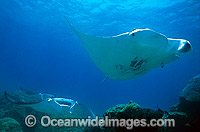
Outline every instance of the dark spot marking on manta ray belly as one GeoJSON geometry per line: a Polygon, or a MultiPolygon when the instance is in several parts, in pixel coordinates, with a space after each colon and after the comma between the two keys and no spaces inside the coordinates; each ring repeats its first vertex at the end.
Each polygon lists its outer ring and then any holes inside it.
{"type": "Polygon", "coordinates": [[[135,66],[136,70],[137,69],[141,68],[142,65],[145,61],[143,59],[139,61],[135,66]]]}
{"type": "Polygon", "coordinates": [[[131,61],[130,67],[134,67],[135,65],[138,61],[136,60],[132,60],[134,61],[131,61]]]}
{"type": "Polygon", "coordinates": [[[164,68],[164,63],[162,61],[161,66],[161,68],[164,68]]]}
{"type": "Polygon", "coordinates": [[[141,68],[141,67],[146,61],[144,59],[140,59],[139,61],[138,57],[135,57],[134,60],[131,61],[130,67],[134,68],[133,71],[134,71],[141,68]]]}
{"type": "Polygon", "coordinates": [[[138,59],[137,61],[138,57],[135,57],[133,61],[131,61],[130,67],[134,67],[135,65],[138,61],[138,59]]]}
{"type": "Polygon", "coordinates": [[[144,59],[138,60],[137,61],[138,57],[134,57],[136,58],[132,61],[131,60],[131,64],[128,66],[126,66],[119,64],[115,66],[116,68],[117,69],[121,71],[122,73],[126,74],[132,72],[132,71],[137,72],[143,72],[141,71],[142,69],[141,70],[142,66],[146,61],[144,59]]]}
{"type": "Polygon", "coordinates": [[[118,64],[117,66],[116,64],[116,69],[118,69],[124,73],[126,73],[126,72],[131,70],[131,68],[129,67],[118,64]]]}
{"type": "Polygon", "coordinates": [[[125,72],[129,70],[130,70],[130,68],[119,64],[120,65],[116,65],[116,69],[120,69],[121,71],[125,72]]]}

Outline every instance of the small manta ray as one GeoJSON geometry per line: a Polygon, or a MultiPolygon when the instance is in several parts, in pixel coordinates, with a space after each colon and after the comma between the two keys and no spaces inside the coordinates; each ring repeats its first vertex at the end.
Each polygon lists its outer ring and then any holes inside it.
{"type": "Polygon", "coordinates": [[[153,69],[159,67],[164,67],[164,65],[169,63],[177,59],[179,59],[181,54],[187,53],[191,51],[192,47],[189,41],[182,39],[176,39],[168,38],[164,35],[147,28],[145,29],[135,29],[130,32],[123,33],[115,36],[107,37],[101,37],[89,35],[78,30],[66,19],[69,24],[72,28],[84,46],[89,55],[100,70],[105,74],[107,78],[111,78],[117,80],[126,80],[138,77],[143,75],[153,69]]]}
{"type": "Polygon", "coordinates": [[[44,113],[51,114],[58,114],[64,111],[68,111],[69,112],[64,114],[67,115],[69,115],[69,117],[86,118],[89,116],[92,118],[95,118],[95,114],[89,108],[82,104],[78,104],[78,102],[71,99],[62,98],[58,98],[54,96],[56,95],[45,93],[34,93],[28,90],[22,89],[21,90],[21,91],[17,93],[13,94],[8,94],[5,90],[5,98],[10,102],[14,104],[21,105],[29,106],[37,111],[44,113]]]}

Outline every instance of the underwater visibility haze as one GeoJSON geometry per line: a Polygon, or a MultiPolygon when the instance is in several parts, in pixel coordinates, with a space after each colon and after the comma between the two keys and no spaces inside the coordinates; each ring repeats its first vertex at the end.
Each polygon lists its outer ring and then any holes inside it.
{"type": "Polygon", "coordinates": [[[147,108],[168,110],[170,106],[177,103],[179,94],[186,84],[189,79],[200,73],[200,36],[200,1],[196,0],[100,0],[48,0],[50,1],[34,0],[29,1],[23,0],[1,0],[0,5],[0,91],[13,91],[19,88],[23,88],[38,92],[47,92],[61,97],[70,98],[78,101],[92,109],[94,113],[102,115],[107,109],[118,104],[127,103],[131,100],[147,108]],[[101,36],[105,37],[112,36],[131,31],[134,29],[143,29],[148,28],[163,34],[168,38],[183,39],[187,40],[191,43],[193,50],[189,53],[181,55],[181,59],[176,60],[154,69],[140,77],[128,80],[115,80],[108,77],[97,67],[88,54],[83,45],[65,19],[66,16],[70,23],[80,31],[95,36],[101,36]]]}

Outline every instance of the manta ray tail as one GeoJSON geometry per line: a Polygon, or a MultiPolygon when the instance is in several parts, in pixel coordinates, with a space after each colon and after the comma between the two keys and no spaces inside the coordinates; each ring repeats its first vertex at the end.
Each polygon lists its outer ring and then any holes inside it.
{"type": "Polygon", "coordinates": [[[106,77],[99,83],[103,83],[104,81],[108,79],[108,75],[104,76],[106,77]]]}
{"type": "Polygon", "coordinates": [[[92,110],[90,108],[83,104],[79,104],[79,106],[83,107],[81,108],[85,110],[86,117],[85,118],[89,117],[87,116],[91,116],[91,117],[93,120],[96,116],[92,110]]]}

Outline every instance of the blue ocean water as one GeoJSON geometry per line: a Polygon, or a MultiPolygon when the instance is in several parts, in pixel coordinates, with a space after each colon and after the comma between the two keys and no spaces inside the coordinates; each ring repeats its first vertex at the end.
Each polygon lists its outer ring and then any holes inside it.
{"type": "Polygon", "coordinates": [[[156,109],[157,107],[166,110],[172,105],[177,103],[179,94],[186,84],[189,79],[200,73],[200,47],[199,43],[200,39],[200,1],[196,0],[115,0],[51,0],[47,1],[33,0],[29,1],[23,0],[1,0],[0,5],[0,91],[7,90],[12,91],[21,87],[38,92],[49,92],[61,97],[71,98],[90,107],[96,114],[102,114],[107,109],[117,104],[127,103],[131,100],[141,105],[142,107],[156,109]],[[68,18],[73,25],[83,32],[98,36],[110,36],[115,35],[132,30],[134,28],[149,28],[164,34],[170,38],[181,38],[189,40],[193,47],[193,51],[185,55],[180,59],[168,64],[163,68],[156,68],[143,76],[129,80],[118,80],[106,79],[102,84],[101,81],[106,77],[94,64],[81,43],[67,22],[65,21],[64,16],[68,18]]]}

